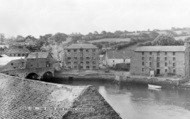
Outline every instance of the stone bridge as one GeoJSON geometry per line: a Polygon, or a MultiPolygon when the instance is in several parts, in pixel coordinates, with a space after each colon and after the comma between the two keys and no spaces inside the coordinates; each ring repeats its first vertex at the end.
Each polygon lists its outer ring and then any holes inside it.
{"type": "Polygon", "coordinates": [[[43,79],[44,80],[48,79],[54,76],[54,68],[52,67],[45,67],[43,68],[34,68],[26,69],[28,68],[24,69],[19,69],[4,71],[2,73],[12,76],[16,76],[22,78],[34,79],[41,80],[43,79]]]}

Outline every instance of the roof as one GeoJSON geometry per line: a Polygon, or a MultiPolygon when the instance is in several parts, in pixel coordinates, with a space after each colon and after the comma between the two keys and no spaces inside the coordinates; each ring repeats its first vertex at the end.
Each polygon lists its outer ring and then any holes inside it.
{"type": "Polygon", "coordinates": [[[26,79],[22,79],[11,76],[0,74],[0,92],[1,96],[0,105],[0,112],[1,118],[8,119],[38,119],[36,118],[43,119],[76,119],[89,118],[97,119],[100,117],[107,119],[113,118],[116,119],[121,119],[115,111],[106,101],[99,93],[95,87],[91,86],[71,86],[67,85],[50,83],[39,81],[26,79]],[[78,108],[79,109],[90,109],[92,110],[83,111],[81,110],[77,111],[73,110],[78,108]]]}
{"type": "Polygon", "coordinates": [[[168,51],[175,52],[181,52],[185,51],[186,47],[185,49],[185,46],[142,46],[138,47],[134,50],[138,52],[139,51],[154,51],[152,52],[157,51],[163,51],[168,52],[166,51],[170,52],[168,51]]]}
{"type": "Polygon", "coordinates": [[[93,49],[98,48],[96,46],[92,44],[82,43],[78,43],[76,44],[72,44],[64,49],[78,49],[82,48],[87,49],[93,49]]]}
{"type": "Polygon", "coordinates": [[[22,53],[30,53],[30,51],[26,48],[15,47],[11,47],[5,51],[6,53],[10,54],[14,54],[17,53],[15,54],[22,53]]]}
{"type": "Polygon", "coordinates": [[[28,56],[27,58],[29,59],[30,57],[30,59],[37,58],[48,58],[49,54],[49,52],[31,52],[28,56]]]}
{"type": "Polygon", "coordinates": [[[109,50],[111,51],[107,51],[107,54],[106,52],[108,59],[127,59],[130,57],[124,54],[126,53],[120,51],[114,50],[109,50]]]}

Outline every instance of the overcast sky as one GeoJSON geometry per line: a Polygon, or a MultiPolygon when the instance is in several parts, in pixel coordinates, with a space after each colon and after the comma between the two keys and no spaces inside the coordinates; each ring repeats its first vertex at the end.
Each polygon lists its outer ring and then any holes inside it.
{"type": "Polygon", "coordinates": [[[95,31],[101,32],[103,30],[109,31],[122,30],[145,30],[150,29],[150,30],[158,28],[159,29],[168,29],[172,27],[190,27],[190,0],[0,0],[0,33],[4,33],[6,36],[27,35],[33,35],[37,37],[48,33],[53,33],[60,32],[69,34],[73,32],[79,32],[84,34],[95,31]]]}

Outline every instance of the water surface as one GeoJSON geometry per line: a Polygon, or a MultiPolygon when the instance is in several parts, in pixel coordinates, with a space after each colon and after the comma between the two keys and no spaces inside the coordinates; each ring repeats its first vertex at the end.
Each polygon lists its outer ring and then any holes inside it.
{"type": "Polygon", "coordinates": [[[75,85],[92,85],[96,87],[100,93],[109,103],[120,115],[123,119],[190,119],[190,90],[165,89],[157,90],[151,90],[147,88],[149,87],[137,85],[132,85],[120,84],[120,85],[112,83],[102,82],[75,81],[71,83],[68,84],[75,85]]]}

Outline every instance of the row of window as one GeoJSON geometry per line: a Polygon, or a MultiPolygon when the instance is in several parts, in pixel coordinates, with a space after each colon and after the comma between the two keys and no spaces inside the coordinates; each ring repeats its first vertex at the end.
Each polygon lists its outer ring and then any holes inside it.
{"type": "MultiPolygon", "coordinates": [[[[89,60],[92,59],[96,59],[96,57],[91,57],[93,58],[88,57],[84,58],[82,57],[78,58],[80,57],[74,57],[75,60],[80,59],[81,60],[85,59],[89,60]]],[[[69,60],[73,59],[71,57],[67,57],[68,61],[69,60]]]]}
{"type": "MultiPolygon", "coordinates": [[[[160,62],[157,62],[157,67],[160,67],[160,62]]],[[[152,66],[152,62],[149,62],[149,66],[152,66]]],[[[173,63],[173,67],[177,66],[176,65],[176,63],[173,63]]],[[[146,65],[144,64],[146,63],[142,62],[142,66],[146,65]]],[[[169,65],[167,64],[169,63],[165,62],[165,66],[169,65]]]]}
{"type": "Polygon", "coordinates": [[[8,54],[11,56],[26,56],[26,54],[8,54]]]}
{"type": "MultiPolygon", "coordinates": [[[[157,52],[157,55],[160,55],[160,52],[157,52]]],[[[149,52],[150,55],[152,55],[152,52],[149,52]]],[[[144,55],[144,52],[142,52],[142,55],[144,55]]],[[[165,52],[165,55],[167,55],[167,52],[165,52]]],[[[175,55],[175,52],[173,52],[173,55],[175,55]]]]}
{"type": "MultiPolygon", "coordinates": [[[[90,64],[90,62],[88,61],[86,61],[86,64],[90,64]]],[[[93,61],[92,64],[96,64],[96,61],[93,61]]],[[[75,63],[73,64],[78,64],[79,62],[73,62],[75,63]]],[[[69,64],[71,64],[71,62],[66,62],[69,64]]],[[[81,65],[82,63],[83,65],[83,62],[80,62],[81,65]]]]}
{"type": "MultiPolygon", "coordinates": [[[[87,52],[91,51],[89,49],[83,50],[85,49],[79,49],[81,50],[74,49],[73,51],[76,52],[78,51],[83,52],[83,51],[87,52]]],[[[95,52],[96,50],[97,49],[92,49],[92,52],[95,52]]],[[[67,52],[71,52],[72,50],[67,50],[67,52]]]]}
{"type": "MultiPolygon", "coordinates": [[[[84,68],[89,69],[90,69],[90,66],[84,66],[80,68],[86,69],[84,68]]],[[[95,69],[98,67],[94,66],[91,68],[95,69]]],[[[79,67],[75,66],[73,68],[77,69],[79,67]]],[[[69,66],[67,67],[71,69],[73,67],[69,66]]]]}
{"type": "MultiPolygon", "coordinates": [[[[176,69],[173,69],[173,73],[175,74],[176,73],[176,69]]],[[[165,73],[168,73],[168,71],[169,70],[165,69],[165,73]]],[[[142,72],[146,71],[144,70],[146,69],[142,68],[142,72]]]]}
{"type": "MultiPolygon", "coordinates": [[[[157,61],[160,61],[160,57],[157,57],[157,61]]],[[[173,61],[177,60],[175,59],[177,58],[173,57],[173,61]]],[[[152,59],[152,57],[149,57],[150,62],[152,59]]],[[[142,57],[142,61],[143,60],[146,58],[142,57]]],[[[167,57],[163,58],[166,60],[167,60],[167,57]]]]}

